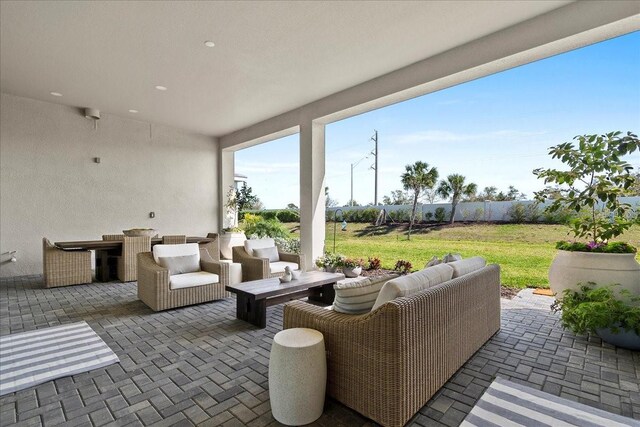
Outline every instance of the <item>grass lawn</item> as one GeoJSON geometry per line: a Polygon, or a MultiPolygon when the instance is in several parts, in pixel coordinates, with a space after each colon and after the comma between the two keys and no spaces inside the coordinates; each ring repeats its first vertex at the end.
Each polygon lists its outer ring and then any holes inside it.
{"type": "MultiPolygon", "coordinates": [[[[392,268],[398,259],[410,260],[415,269],[420,269],[434,255],[441,257],[449,252],[459,253],[465,258],[477,255],[482,256],[490,263],[498,263],[502,269],[502,281],[505,286],[520,288],[529,287],[548,288],[548,269],[556,252],[554,245],[557,240],[572,239],[567,233],[567,227],[562,225],[498,224],[468,225],[456,224],[452,227],[447,226],[423,229],[412,235],[410,241],[407,240],[405,226],[376,227],[366,224],[349,223],[346,232],[340,231],[340,224],[337,225],[335,248],[337,252],[350,257],[361,257],[365,259],[370,256],[375,256],[381,259],[384,268],[392,268]]],[[[640,246],[640,226],[635,226],[617,240],[626,241],[636,246],[640,246]]],[[[325,246],[328,251],[333,251],[333,223],[327,224],[325,246]]]]}

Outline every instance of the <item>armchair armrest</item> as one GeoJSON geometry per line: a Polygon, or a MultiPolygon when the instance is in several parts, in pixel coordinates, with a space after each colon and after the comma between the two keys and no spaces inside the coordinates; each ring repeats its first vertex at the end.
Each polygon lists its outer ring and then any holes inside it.
{"type": "Polygon", "coordinates": [[[243,281],[257,280],[266,278],[270,276],[269,260],[266,258],[261,258],[250,256],[242,246],[232,247],[233,262],[242,264],[242,271],[243,281]]]}
{"type": "Polygon", "coordinates": [[[219,276],[219,282],[225,286],[229,285],[229,264],[221,262],[213,261],[209,261],[201,260],[201,268],[202,270],[219,276]]]}
{"type": "Polygon", "coordinates": [[[137,288],[138,298],[141,300],[155,311],[158,311],[162,300],[166,299],[167,295],[170,291],[169,284],[169,270],[155,263],[151,252],[141,252],[137,254],[137,288]]]}
{"type": "Polygon", "coordinates": [[[283,252],[279,252],[279,256],[281,261],[289,262],[293,262],[298,264],[301,271],[306,271],[305,268],[305,260],[304,255],[300,254],[289,253],[283,252]]]}

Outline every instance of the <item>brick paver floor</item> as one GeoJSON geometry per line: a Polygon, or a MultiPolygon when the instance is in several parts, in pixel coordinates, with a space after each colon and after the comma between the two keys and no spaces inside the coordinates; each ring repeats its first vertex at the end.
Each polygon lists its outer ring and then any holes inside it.
{"type": "MultiPolygon", "coordinates": [[[[282,328],[282,306],[268,309],[268,327],[261,330],[235,318],[235,298],[157,313],[153,312],[137,299],[135,283],[101,283],[43,290],[39,276],[0,279],[0,335],[36,329],[76,321],[85,320],[119,356],[121,363],[90,372],[59,379],[0,398],[0,425],[135,425],[192,425],[259,426],[277,424],[271,416],[267,385],[269,351],[273,335],[282,328]]],[[[412,425],[458,425],[497,375],[550,393],[640,420],[640,353],[621,350],[602,343],[598,338],[577,337],[561,329],[558,317],[548,310],[552,298],[535,296],[525,289],[513,300],[503,300],[502,329],[457,372],[411,421],[412,425]]],[[[328,400],[324,414],[315,424],[322,426],[357,426],[374,424],[336,401],[328,400]]]]}

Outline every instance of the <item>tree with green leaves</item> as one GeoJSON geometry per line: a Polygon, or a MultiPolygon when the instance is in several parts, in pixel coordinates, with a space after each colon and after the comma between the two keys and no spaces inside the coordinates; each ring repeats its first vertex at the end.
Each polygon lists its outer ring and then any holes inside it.
{"type": "Polygon", "coordinates": [[[474,183],[466,183],[466,178],[459,174],[452,174],[447,176],[447,179],[440,181],[437,190],[439,195],[444,199],[451,198],[451,203],[452,205],[450,219],[450,223],[453,224],[457,205],[463,196],[470,196],[475,194],[477,190],[477,185],[474,183]]]}
{"type": "Polygon", "coordinates": [[[551,193],[548,187],[535,194],[537,200],[543,202],[549,199],[552,193],[555,198],[552,203],[544,210],[551,213],[567,208],[579,215],[572,223],[572,230],[576,238],[590,239],[594,244],[607,243],[609,239],[619,236],[637,220],[632,217],[632,206],[619,200],[634,186],[633,166],[626,161],[624,157],[640,150],[640,141],[637,135],[629,132],[625,135],[618,131],[600,135],[579,135],[573,138],[575,142],[566,142],[550,148],[549,153],[553,159],[559,159],[569,170],[537,168],[532,172],[546,184],[555,184],[565,191],[551,193]],[[581,215],[584,211],[588,215],[581,215]]]}
{"type": "Polygon", "coordinates": [[[238,211],[241,212],[245,210],[258,210],[262,208],[262,203],[258,197],[252,193],[252,188],[248,186],[244,181],[243,184],[240,188],[236,190],[236,200],[238,211]]]}
{"type": "Polygon", "coordinates": [[[417,204],[421,194],[427,189],[435,187],[439,174],[435,167],[431,167],[426,163],[421,161],[417,161],[412,165],[405,165],[405,171],[401,176],[401,181],[404,189],[412,194],[412,211],[410,221],[409,232],[408,236],[410,237],[412,227],[415,221],[417,204]]]}

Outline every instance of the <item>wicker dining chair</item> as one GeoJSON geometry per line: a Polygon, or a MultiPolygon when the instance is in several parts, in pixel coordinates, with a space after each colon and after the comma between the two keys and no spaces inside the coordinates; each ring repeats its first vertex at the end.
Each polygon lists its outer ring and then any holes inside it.
{"type": "Polygon", "coordinates": [[[186,236],[184,235],[164,235],[162,238],[162,244],[185,244],[186,242],[186,236]]]}
{"type": "Polygon", "coordinates": [[[83,250],[65,251],[54,246],[47,238],[43,238],[43,272],[44,284],[46,288],[91,283],[92,279],[91,260],[91,252],[87,250],[83,250]]]}

